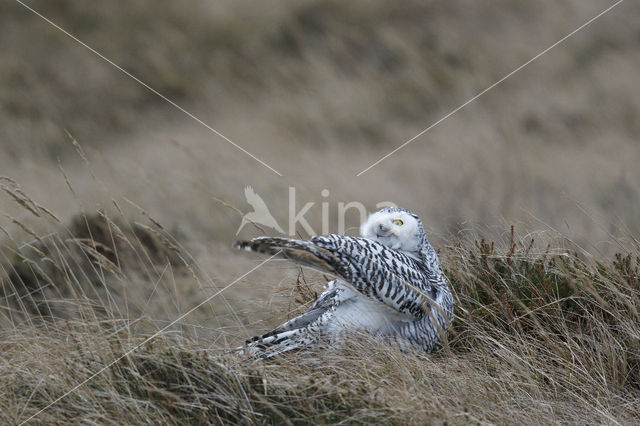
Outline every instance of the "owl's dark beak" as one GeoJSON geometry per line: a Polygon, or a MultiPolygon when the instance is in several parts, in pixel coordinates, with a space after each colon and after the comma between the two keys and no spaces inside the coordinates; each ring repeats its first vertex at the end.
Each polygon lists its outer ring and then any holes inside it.
{"type": "Polygon", "coordinates": [[[388,236],[392,228],[384,226],[383,224],[380,224],[378,225],[377,236],[380,237],[388,236]]]}

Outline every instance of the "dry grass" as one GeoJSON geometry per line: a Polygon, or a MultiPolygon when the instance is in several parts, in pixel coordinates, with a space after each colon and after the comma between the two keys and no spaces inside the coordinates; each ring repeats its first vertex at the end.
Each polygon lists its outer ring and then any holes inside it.
{"type": "MultiPolygon", "coordinates": [[[[127,228],[104,215],[78,216],[66,230],[71,236],[64,240],[56,236],[14,250],[13,260],[3,264],[2,288],[15,292],[3,295],[2,312],[0,410],[3,422],[19,423],[37,413],[33,421],[44,424],[72,422],[125,423],[235,423],[243,421],[266,423],[294,422],[463,423],[633,423],[640,412],[640,259],[637,245],[611,262],[583,261],[580,256],[558,249],[535,254],[536,243],[512,238],[501,247],[482,241],[444,247],[440,254],[455,292],[457,317],[447,346],[433,355],[404,354],[363,337],[339,352],[326,349],[286,356],[267,362],[257,362],[220,351],[239,340],[215,343],[184,323],[206,320],[199,313],[164,331],[164,322],[153,319],[142,300],[153,296],[156,311],[172,292],[157,283],[190,271],[182,281],[200,282],[201,270],[180,245],[158,226],[127,228]],[[159,270],[165,261],[172,271],[159,270]],[[160,335],[146,341],[158,329],[160,335]]],[[[308,298],[309,286],[293,278],[289,284],[300,289],[300,303],[308,298]]]]}

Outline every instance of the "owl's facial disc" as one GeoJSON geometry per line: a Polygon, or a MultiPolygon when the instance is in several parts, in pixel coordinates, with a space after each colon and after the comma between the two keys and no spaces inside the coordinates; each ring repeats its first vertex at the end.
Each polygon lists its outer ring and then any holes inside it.
{"type": "Polygon", "coordinates": [[[366,238],[373,239],[390,248],[407,252],[418,252],[419,242],[417,235],[418,227],[418,223],[416,219],[408,213],[401,211],[379,211],[369,216],[368,220],[361,226],[361,235],[366,238]]]}

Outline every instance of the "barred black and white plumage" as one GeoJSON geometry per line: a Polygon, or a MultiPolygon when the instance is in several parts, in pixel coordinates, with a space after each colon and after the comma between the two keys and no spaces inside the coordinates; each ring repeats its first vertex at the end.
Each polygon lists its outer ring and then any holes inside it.
{"type": "Polygon", "coordinates": [[[238,249],[280,255],[297,263],[334,276],[338,279],[329,282],[325,291],[305,313],[285,323],[268,333],[249,340],[246,347],[251,354],[261,357],[269,357],[290,350],[312,345],[322,338],[333,339],[342,338],[350,332],[366,332],[396,343],[403,349],[414,347],[429,352],[439,346],[453,319],[453,298],[434,249],[429,243],[421,221],[416,215],[405,209],[389,207],[372,214],[361,228],[361,237],[335,235],[317,236],[307,240],[273,237],[261,237],[233,244],[238,249]]]}

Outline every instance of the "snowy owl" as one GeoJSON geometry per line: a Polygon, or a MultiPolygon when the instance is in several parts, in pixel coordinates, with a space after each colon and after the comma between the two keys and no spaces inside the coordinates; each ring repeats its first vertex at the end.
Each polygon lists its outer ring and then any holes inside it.
{"type": "Polygon", "coordinates": [[[328,282],[326,289],[305,313],[286,322],[268,333],[248,340],[246,346],[237,350],[262,358],[268,358],[283,352],[308,346],[322,341],[342,339],[350,332],[364,332],[397,344],[402,349],[416,348],[430,352],[439,346],[453,319],[453,297],[435,251],[428,241],[421,220],[408,209],[389,207],[372,214],[360,228],[361,238],[338,235],[316,236],[308,240],[273,237],[258,237],[248,241],[239,241],[234,244],[235,248],[269,254],[278,254],[296,263],[333,275],[338,279],[328,282]]]}

